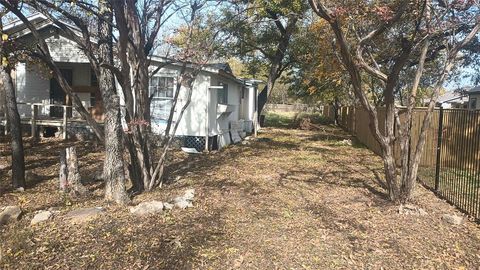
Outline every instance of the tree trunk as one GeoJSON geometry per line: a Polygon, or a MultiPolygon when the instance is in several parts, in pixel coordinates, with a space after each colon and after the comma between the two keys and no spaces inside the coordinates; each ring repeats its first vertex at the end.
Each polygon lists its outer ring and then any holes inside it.
{"type": "Polygon", "coordinates": [[[76,149],[75,147],[70,147],[66,149],[66,157],[68,169],[67,175],[68,183],[68,188],[69,186],[71,192],[73,192],[78,195],[85,195],[87,191],[86,189],[81,182],[81,178],[78,167],[78,160],[77,156],[76,149]]]}
{"type": "Polygon", "coordinates": [[[151,159],[149,151],[149,140],[148,133],[149,129],[144,125],[149,124],[150,116],[148,107],[148,73],[147,56],[145,53],[144,41],[142,37],[143,32],[139,28],[140,23],[138,15],[135,11],[135,1],[110,1],[113,7],[115,19],[118,31],[118,42],[117,42],[119,61],[121,66],[121,75],[119,79],[125,99],[126,111],[125,119],[129,126],[126,141],[131,161],[129,168],[135,190],[141,192],[150,185],[151,178],[151,159]]]}
{"type": "MultiPolygon", "coordinates": [[[[129,200],[125,186],[125,180],[123,150],[122,128],[121,123],[120,100],[116,92],[115,82],[113,72],[105,68],[100,68],[99,75],[99,86],[102,96],[105,112],[104,135],[105,133],[105,158],[104,162],[103,173],[105,184],[105,199],[108,201],[113,201],[119,204],[126,204],[129,200]]],[[[105,64],[113,65],[113,45],[112,40],[113,36],[111,24],[113,21],[112,7],[105,1],[100,1],[100,10],[103,10],[103,19],[99,21],[99,38],[103,41],[99,46],[99,54],[105,64]]]]}
{"type": "MultiPolygon", "coordinates": [[[[123,154],[122,135],[120,118],[119,99],[116,95],[105,108],[105,158],[104,162],[103,173],[105,184],[105,199],[108,201],[113,201],[119,204],[124,204],[130,201],[126,192],[123,154]]],[[[104,98],[107,94],[103,94],[104,98]]]]}
{"type": "Polygon", "coordinates": [[[14,188],[25,188],[25,169],[24,152],[22,136],[20,114],[19,116],[16,100],[15,91],[10,73],[11,71],[9,67],[2,66],[0,69],[1,81],[0,83],[5,91],[7,115],[9,122],[11,138],[12,158],[12,184],[14,188]]]}

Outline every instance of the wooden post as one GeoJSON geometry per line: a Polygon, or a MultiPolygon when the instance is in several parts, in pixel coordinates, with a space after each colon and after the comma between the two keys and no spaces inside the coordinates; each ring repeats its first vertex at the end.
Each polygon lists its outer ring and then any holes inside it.
{"type": "Polygon", "coordinates": [[[67,170],[68,187],[70,187],[72,191],[76,193],[77,194],[82,195],[86,194],[87,190],[86,189],[82,184],[81,182],[81,178],[78,167],[78,160],[75,147],[70,147],[66,149],[66,157],[68,169],[67,170]]]}
{"type": "Polygon", "coordinates": [[[67,121],[68,123],[67,114],[68,116],[67,111],[67,106],[63,106],[64,110],[63,111],[63,116],[62,133],[62,137],[65,141],[67,138],[67,121]]]}
{"type": "Polygon", "coordinates": [[[254,133],[254,134],[255,139],[258,135],[258,115],[256,110],[254,113],[253,121],[254,133]]]}
{"type": "Polygon", "coordinates": [[[38,115],[38,105],[32,104],[31,107],[32,110],[31,115],[31,134],[32,138],[36,138],[38,137],[37,130],[37,126],[36,122],[38,115]]]}
{"type": "Polygon", "coordinates": [[[67,166],[66,153],[66,149],[62,149],[60,152],[60,161],[59,180],[60,189],[62,192],[66,192],[68,187],[68,181],[67,177],[68,173],[67,166]]]}

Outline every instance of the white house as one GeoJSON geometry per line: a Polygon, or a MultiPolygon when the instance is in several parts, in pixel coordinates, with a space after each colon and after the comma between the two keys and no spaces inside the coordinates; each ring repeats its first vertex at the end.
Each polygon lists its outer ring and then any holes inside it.
{"type": "MultiPolygon", "coordinates": [[[[253,131],[256,114],[256,106],[257,86],[255,80],[244,80],[236,78],[227,64],[212,64],[204,67],[195,80],[192,92],[191,101],[184,114],[175,135],[183,137],[186,147],[195,148],[199,150],[208,146],[209,149],[217,149],[241,139],[253,131]]],[[[155,133],[162,134],[166,126],[173,99],[175,81],[181,69],[181,63],[167,65],[151,78],[150,87],[150,94],[153,98],[151,103],[152,121],[152,129],[155,133]]],[[[178,119],[179,110],[185,104],[188,92],[182,88],[179,97],[179,101],[174,119],[178,119]]],[[[152,63],[152,69],[166,61],[162,58],[154,57],[152,63]]]]}
{"type": "Polygon", "coordinates": [[[467,91],[468,97],[469,95],[469,109],[480,109],[480,86],[475,86],[477,87],[473,87],[467,91]]]}
{"type": "MultiPolygon", "coordinates": [[[[206,149],[218,149],[233,142],[237,142],[248,133],[253,131],[257,104],[257,87],[255,81],[243,80],[236,78],[227,64],[211,64],[202,69],[195,81],[192,92],[191,102],[179,124],[179,127],[175,135],[184,138],[185,147],[194,148],[198,151],[206,149]]],[[[67,80],[84,105],[98,120],[102,120],[102,103],[96,79],[91,69],[87,58],[74,42],[65,37],[57,27],[45,17],[41,15],[33,15],[29,19],[46,39],[53,57],[67,80]]],[[[51,118],[62,117],[64,108],[48,106],[50,104],[71,104],[70,98],[62,91],[56,80],[52,79],[47,69],[37,64],[27,63],[19,63],[13,75],[21,117],[26,118],[32,117],[31,103],[42,104],[38,113],[39,118],[51,118]]],[[[170,63],[164,67],[151,78],[150,87],[150,93],[153,97],[151,105],[153,132],[160,134],[164,131],[174,95],[174,85],[181,68],[181,63],[170,63]]],[[[15,38],[27,44],[34,44],[35,40],[28,29],[21,22],[17,21],[3,27],[4,31],[8,33],[11,38],[15,38]]],[[[176,111],[177,115],[186,100],[186,89],[181,88],[179,96],[179,103],[176,111]]],[[[152,56],[152,70],[161,64],[165,64],[164,58],[152,56]]],[[[79,116],[72,112],[71,117],[79,116]]],[[[173,119],[178,119],[176,114],[173,119]]]]}
{"type": "MultiPolygon", "coordinates": [[[[448,91],[444,93],[439,96],[437,101],[436,106],[446,108],[444,109],[463,108],[467,108],[468,104],[468,96],[463,89],[459,89],[452,91],[448,91]]],[[[424,100],[424,105],[427,106],[431,99],[427,98],[425,99],[424,100]]]]}

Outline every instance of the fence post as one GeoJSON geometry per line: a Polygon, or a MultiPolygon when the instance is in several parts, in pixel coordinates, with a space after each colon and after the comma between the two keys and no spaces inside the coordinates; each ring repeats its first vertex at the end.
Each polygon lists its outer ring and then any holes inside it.
{"type": "Polygon", "coordinates": [[[63,111],[63,115],[62,132],[62,137],[65,141],[67,138],[67,121],[68,123],[67,117],[68,113],[67,115],[67,106],[63,106],[64,110],[63,111]]]}
{"type": "Polygon", "coordinates": [[[443,120],[444,110],[442,106],[440,106],[439,118],[438,133],[437,145],[436,158],[435,182],[435,191],[439,191],[440,173],[441,152],[442,141],[443,137],[443,120]]]}
{"type": "Polygon", "coordinates": [[[33,138],[37,138],[37,124],[36,122],[38,114],[38,106],[34,104],[31,105],[32,113],[31,111],[32,116],[31,121],[31,135],[33,138]]]}

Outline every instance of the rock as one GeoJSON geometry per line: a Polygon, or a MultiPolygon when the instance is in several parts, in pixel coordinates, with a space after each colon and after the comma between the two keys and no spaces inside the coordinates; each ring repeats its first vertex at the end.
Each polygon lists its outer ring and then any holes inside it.
{"type": "Polygon", "coordinates": [[[22,211],[20,207],[18,206],[7,206],[3,208],[0,213],[0,225],[2,225],[17,221],[22,213],[22,211]]]}
{"type": "Polygon", "coordinates": [[[442,219],[448,223],[449,223],[453,225],[461,225],[463,222],[463,217],[461,216],[446,214],[445,213],[442,217],[442,219]]]}
{"type": "Polygon", "coordinates": [[[185,191],[183,198],[188,201],[193,201],[195,192],[195,189],[189,189],[185,191]]]}
{"type": "Polygon", "coordinates": [[[162,202],[157,201],[153,200],[154,201],[147,202],[143,202],[134,207],[130,208],[130,212],[134,215],[138,216],[142,216],[160,213],[163,211],[164,205],[162,202]]]}
{"type": "Polygon", "coordinates": [[[352,146],[352,141],[348,139],[346,139],[342,141],[339,143],[342,145],[352,146]]]}
{"type": "Polygon", "coordinates": [[[105,212],[104,208],[100,207],[94,207],[92,208],[87,208],[75,210],[71,211],[65,215],[65,218],[69,220],[72,223],[81,223],[92,220],[92,219],[96,218],[105,212]]]}
{"type": "Polygon", "coordinates": [[[400,205],[399,208],[398,212],[401,214],[412,215],[427,215],[427,212],[423,209],[414,205],[408,204],[402,204],[404,205],[400,205]]]}
{"type": "Polygon", "coordinates": [[[182,209],[184,209],[188,208],[193,207],[193,205],[191,201],[187,200],[183,197],[178,197],[174,199],[174,203],[175,207],[182,209]]]}
{"type": "Polygon", "coordinates": [[[166,202],[164,204],[163,202],[164,210],[172,210],[174,206],[173,204],[166,202]]]}
{"type": "Polygon", "coordinates": [[[25,191],[26,190],[22,187],[18,187],[20,188],[17,188],[13,191],[16,192],[20,192],[20,193],[25,191]]]}
{"type": "Polygon", "coordinates": [[[33,225],[50,220],[53,216],[53,213],[49,211],[41,211],[37,213],[31,221],[31,225],[33,225]]]}

